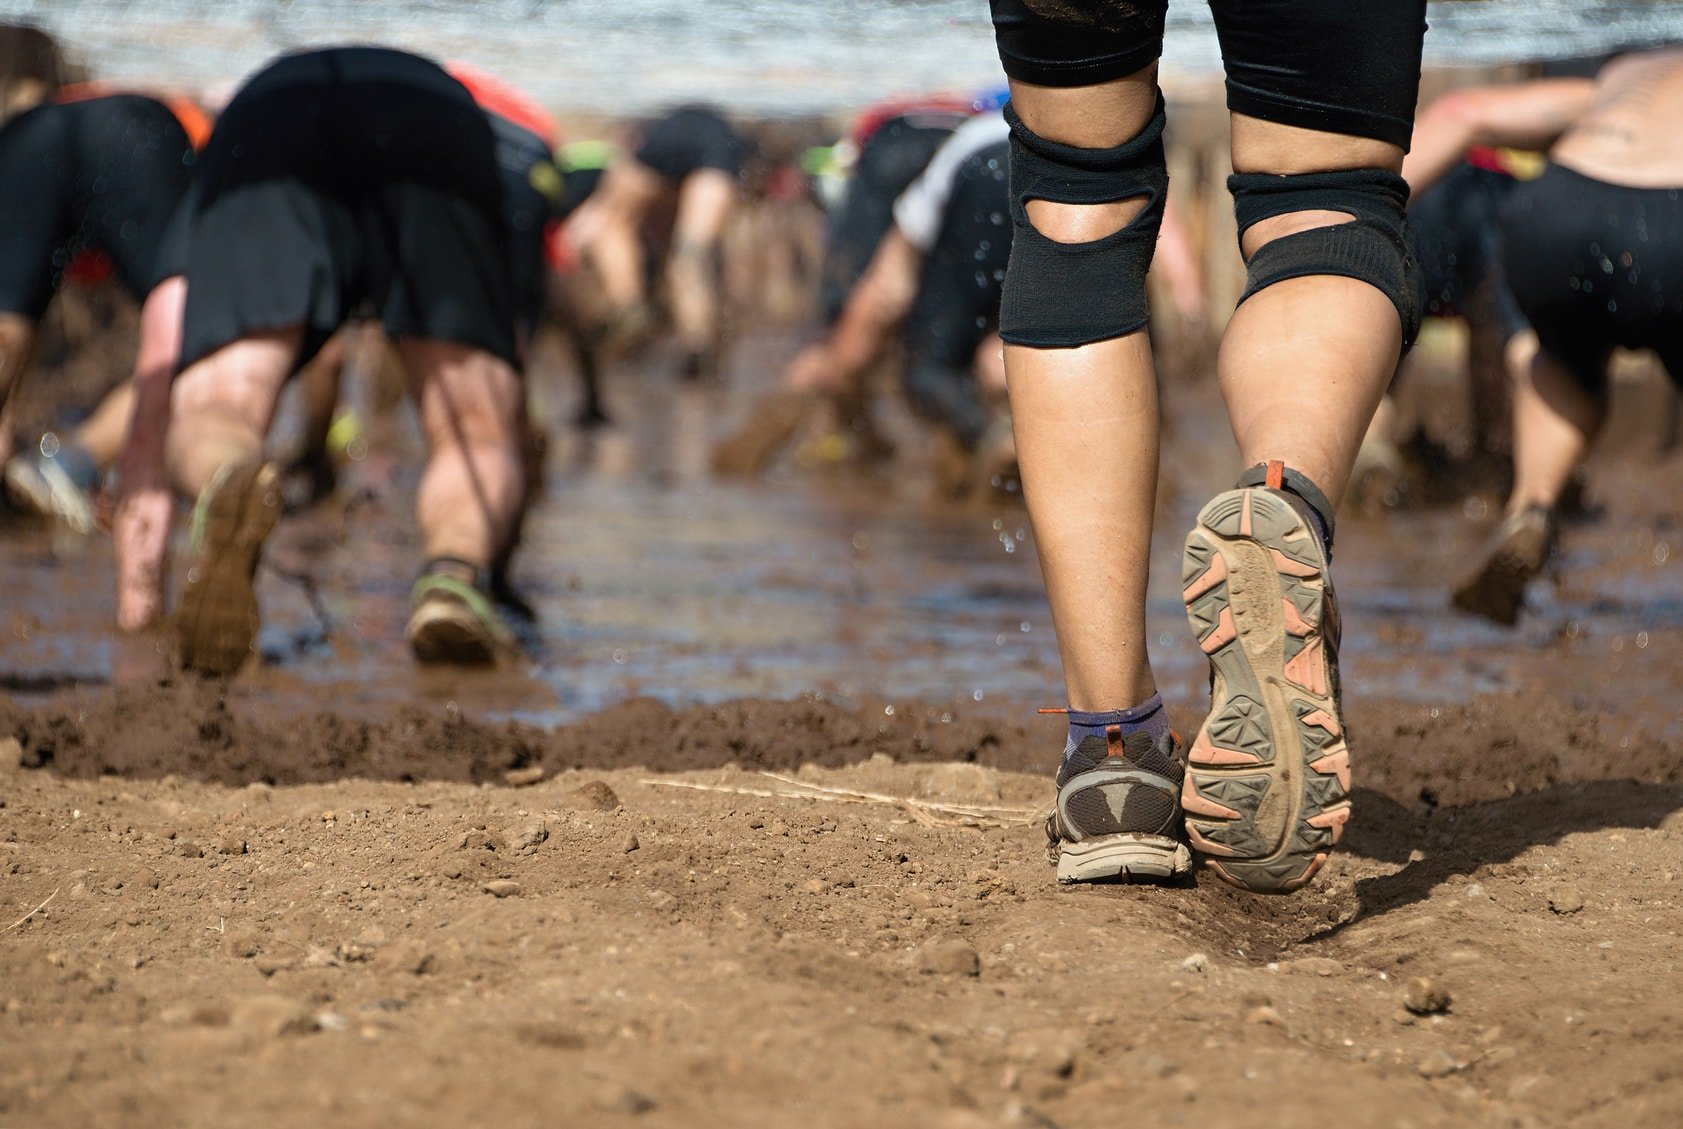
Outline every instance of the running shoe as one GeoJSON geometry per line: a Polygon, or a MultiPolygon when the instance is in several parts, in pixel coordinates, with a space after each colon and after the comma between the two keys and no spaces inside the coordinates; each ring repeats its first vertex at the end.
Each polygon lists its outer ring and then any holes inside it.
{"type": "Polygon", "coordinates": [[[1046,824],[1050,852],[1056,856],[1059,883],[1170,879],[1191,870],[1191,855],[1181,837],[1180,789],[1185,769],[1177,739],[1171,734],[1159,745],[1148,732],[1138,729],[1124,736],[1119,726],[1112,726],[1105,737],[1089,736],[1066,755],[1057,779],[1056,805],[1046,824]]]}
{"type": "Polygon", "coordinates": [[[9,496],[21,509],[41,517],[55,520],[76,533],[87,535],[95,528],[92,492],[79,484],[57,459],[33,454],[10,459],[4,467],[4,483],[9,496]]]}
{"type": "Polygon", "coordinates": [[[1191,846],[1218,876],[1241,888],[1260,893],[1284,893],[1303,886],[1322,867],[1350,815],[1349,757],[1341,718],[1337,660],[1339,621],[1324,548],[1313,526],[1313,510],[1297,496],[1279,489],[1283,467],[1273,462],[1264,486],[1235,488],[1206,504],[1185,544],[1183,594],[1193,632],[1211,664],[1212,707],[1191,748],[1181,797],[1191,846]]]}
{"type": "Polygon", "coordinates": [[[412,593],[413,611],[407,627],[407,636],[416,659],[423,663],[468,666],[487,666],[519,654],[516,639],[493,606],[488,596],[472,583],[450,575],[430,573],[417,580],[412,593]]]}
{"type": "Polygon", "coordinates": [[[251,459],[225,464],[201,492],[194,509],[190,533],[191,562],[181,596],[177,627],[182,667],[209,676],[227,676],[237,670],[251,654],[260,623],[254,580],[264,542],[282,513],[282,473],[274,464],[251,459]]]}
{"type": "Polygon", "coordinates": [[[1507,518],[1499,528],[1494,546],[1479,571],[1455,590],[1452,600],[1455,607],[1467,612],[1483,616],[1501,625],[1512,626],[1517,622],[1528,583],[1544,569],[1554,549],[1558,533],[1558,522],[1554,512],[1544,506],[1532,506],[1507,518]]]}

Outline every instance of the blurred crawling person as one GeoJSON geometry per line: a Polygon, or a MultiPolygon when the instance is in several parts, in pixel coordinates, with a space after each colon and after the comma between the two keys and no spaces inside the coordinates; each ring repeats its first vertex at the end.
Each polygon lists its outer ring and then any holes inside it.
{"type": "Polygon", "coordinates": [[[1019,463],[1064,669],[1068,725],[1047,832],[1060,882],[1171,878],[1190,869],[1190,846],[1220,878],[1256,893],[1298,889],[1324,865],[1350,814],[1350,770],[1338,674],[1339,621],[1329,571],[1335,517],[1362,435],[1417,324],[1417,286],[1402,234],[1408,186],[1399,173],[1411,133],[1425,27],[1425,0],[1353,5],[1345,0],[1212,1],[1231,118],[1232,193],[1248,282],[1219,346],[1218,375],[1245,472],[1204,507],[1185,543],[1181,586],[1194,638],[1210,662],[1211,709],[1188,751],[1171,731],[1146,650],[1145,601],[1159,457],[1159,415],[1145,284],[1168,187],[1158,73],[1166,0],[1077,4],[1042,0],[990,0],[1000,56],[1008,77],[1013,244],[1000,315],[1019,463]]]}
{"type": "MultiPolygon", "coordinates": [[[[0,404],[15,396],[26,374],[38,324],[55,294],[69,280],[108,269],[142,308],[143,329],[156,341],[172,310],[158,285],[181,268],[165,255],[166,231],[193,175],[197,148],[210,132],[207,118],[192,104],[82,85],[64,88],[0,127],[0,404]]],[[[127,429],[133,397],[126,383],[107,399],[68,443],[4,461],[7,493],[15,502],[85,533],[93,526],[90,496],[100,472],[115,460],[127,429]]],[[[136,369],[159,369],[169,358],[142,346],[136,369]]],[[[9,428],[0,446],[10,448],[9,428]]]]}
{"type": "MultiPolygon", "coordinates": [[[[827,264],[826,272],[839,280],[860,244],[872,239],[867,265],[857,274],[824,338],[802,351],[788,367],[781,392],[763,402],[749,421],[715,451],[715,468],[721,473],[756,474],[793,433],[808,406],[818,399],[861,401],[865,374],[899,337],[906,353],[905,392],[914,409],[943,434],[967,465],[948,474],[945,486],[962,493],[983,466],[1009,459],[1009,425],[998,414],[1003,397],[1003,373],[994,362],[1000,285],[1010,247],[1010,230],[1006,220],[1006,125],[997,108],[968,118],[942,141],[912,182],[894,196],[884,228],[872,232],[856,217],[841,250],[843,265],[827,264]]],[[[889,139],[895,151],[926,144],[928,130],[914,138],[904,135],[889,139]]],[[[860,194],[872,200],[891,178],[871,176],[860,194]]]]}
{"type": "Polygon", "coordinates": [[[714,109],[693,104],[675,110],[645,127],[634,153],[613,160],[567,230],[581,257],[595,272],[609,307],[601,344],[610,353],[630,347],[648,336],[654,321],[647,294],[643,237],[645,224],[662,208],[674,208],[670,248],[665,265],[666,300],[683,354],[682,372],[690,378],[716,376],[721,358],[723,319],[719,258],[722,235],[739,197],[739,183],[751,146],[714,109]]]}
{"type": "Polygon", "coordinates": [[[1454,592],[1454,605],[1504,624],[1516,623],[1527,583],[1544,568],[1555,544],[1561,498],[1606,417],[1609,361],[1614,347],[1651,348],[1675,383],[1683,384],[1683,138],[1675,127],[1683,108],[1683,47],[1619,56],[1592,78],[1549,79],[1456,92],[1437,102],[1423,119],[1405,172],[1416,191],[1439,181],[1473,145],[1506,145],[1547,151],[1548,165],[1539,177],[1513,186],[1501,211],[1503,265],[1515,302],[1538,336],[1539,347],[1514,390],[1514,484],[1494,546],[1477,571],[1454,592]]]}
{"type": "Polygon", "coordinates": [[[194,497],[191,552],[176,623],[184,666],[206,674],[229,674],[250,655],[259,619],[253,581],[264,540],[280,515],[280,473],[262,451],[283,385],[360,308],[378,318],[403,359],[430,452],[415,501],[426,557],[406,634],[420,660],[485,664],[510,650],[511,637],[486,595],[488,571],[511,541],[525,496],[522,444],[524,413],[515,270],[493,126],[467,89],[433,62],[388,48],[349,47],[285,55],[248,81],[220,116],[188,198],[179,338],[165,343],[179,359],[179,376],[145,372],[137,387],[134,427],[123,459],[117,522],[119,625],[135,629],[160,614],[171,489],[194,497]]]}

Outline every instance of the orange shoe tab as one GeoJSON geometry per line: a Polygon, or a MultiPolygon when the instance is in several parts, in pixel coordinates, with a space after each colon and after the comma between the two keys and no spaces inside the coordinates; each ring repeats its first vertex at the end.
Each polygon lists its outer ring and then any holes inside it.
{"type": "Polygon", "coordinates": [[[1265,484],[1267,488],[1278,490],[1283,487],[1283,479],[1284,463],[1280,460],[1269,460],[1267,464],[1265,484]]]}

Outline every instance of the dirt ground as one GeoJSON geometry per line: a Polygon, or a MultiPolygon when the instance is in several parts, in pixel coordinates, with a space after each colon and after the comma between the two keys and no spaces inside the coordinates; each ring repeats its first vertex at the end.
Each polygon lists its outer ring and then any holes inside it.
{"type": "MultiPolygon", "coordinates": [[[[888,676],[873,686],[697,702],[670,680],[540,725],[483,718],[532,712],[473,708],[409,682],[396,645],[319,640],[226,688],[131,670],[98,626],[109,619],[103,548],[66,556],[36,532],[0,536],[0,576],[8,597],[0,739],[0,1126],[271,1125],[1102,1125],[1675,1126],[1683,1123],[1683,721],[1683,580],[1675,549],[1683,457],[1649,453],[1600,461],[1590,483],[1601,517],[1568,533],[1562,579],[1515,633],[1465,628],[1446,618],[1441,590],[1485,527],[1474,512],[1401,513],[1341,530],[1357,793],[1346,843],[1309,891],[1273,900],[1237,893],[1200,874],[1181,888],[1056,886],[1039,823],[1061,721],[1032,714],[1056,686],[1042,610],[1010,696],[907,699],[888,676]],[[60,610],[82,658],[57,665],[41,639],[60,610]]],[[[1183,732],[1195,726],[1201,672],[1166,660],[1161,674],[1183,732]]],[[[1203,387],[1171,428],[1170,451],[1193,449],[1214,393],[1203,387]]],[[[353,533],[344,558],[315,554],[324,587],[369,566],[353,533]]],[[[933,641],[911,657],[926,670],[965,662],[961,647],[933,641]]],[[[789,495],[814,508],[798,476],[776,477],[746,509],[789,495]]],[[[584,609],[609,580],[588,573],[556,597],[584,609]]],[[[1204,484],[1171,482],[1166,512],[1180,522],[1204,484]]],[[[606,645],[577,609],[559,619],[578,647],[606,645]]],[[[359,511],[375,530],[397,528],[403,505],[359,511]]],[[[1025,553],[1006,562],[1033,603],[1037,581],[1025,553]]],[[[347,540],[343,518],[305,527],[323,543],[347,540]]],[[[976,600],[1015,598],[981,572],[976,600]]],[[[1173,604],[1173,537],[1158,573],[1173,604]]],[[[859,564],[848,585],[890,584],[859,564]]],[[[914,529],[944,520],[910,509],[914,529]]]]}

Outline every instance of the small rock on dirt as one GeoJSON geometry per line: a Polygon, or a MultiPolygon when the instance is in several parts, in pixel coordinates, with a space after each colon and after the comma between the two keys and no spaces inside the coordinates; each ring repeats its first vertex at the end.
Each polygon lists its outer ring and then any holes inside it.
{"type": "Polygon", "coordinates": [[[528,824],[515,832],[510,841],[510,847],[517,854],[531,854],[544,842],[549,838],[550,833],[546,823],[540,819],[528,824]]]}
{"type": "Polygon", "coordinates": [[[623,853],[631,853],[640,849],[640,841],[635,833],[627,833],[621,841],[620,845],[623,853]]]}
{"type": "Polygon", "coordinates": [[[1575,886],[1558,886],[1548,892],[1548,906],[1553,913],[1564,916],[1574,914],[1582,910],[1586,903],[1580,891],[1575,886]]]}
{"type": "Polygon", "coordinates": [[[1401,1000],[1406,1011],[1417,1015],[1431,1015],[1448,1011],[1452,1001],[1450,992],[1434,979],[1426,977],[1414,977],[1407,983],[1401,1000]]]}
{"type": "Polygon", "coordinates": [[[1251,1024],[1278,1027],[1285,1027],[1284,1018],[1278,1010],[1271,1006],[1265,1005],[1253,1008],[1247,1012],[1244,1018],[1246,1023],[1251,1024]]]}
{"type": "Polygon", "coordinates": [[[1182,970],[1189,972],[1205,972],[1209,965],[1209,957],[1200,951],[1189,955],[1181,963],[1182,970]]]}
{"type": "Polygon", "coordinates": [[[223,855],[242,855],[246,853],[248,848],[247,843],[242,837],[232,834],[226,834],[218,838],[214,845],[217,852],[223,855]]]}
{"type": "Polygon", "coordinates": [[[980,958],[974,947],[959,939],[938,937],[928,942],[918,950],[917,967],[922,973],[951,976],[978,976],[980,971],[980,958]]]}
{"type": "Polygon", "coordinates": [[[498,898],[505,898],[520,895],[523,891],[523,887],[520,883],[509,880],[492,880],[483,884],[482,888],[484,892],[488,893],[498,898]]]}
{"type": "Polygon", "coordinates": [[[600,781],[591,781],[565,793],[561,799],[563,806],[576,811],[612,811],[622,806],[618,795],[605,783],[600,781]]]}
{"type": "Polygon", "coordinates": [[[541,766],[529,766],[524,768],[512,769],[504,773],[504,779],[506,784],[511,787],[525,787],[537,784],[545,777],[545,769],[541,766]]]}
{"type": "Polygon", "coordinates": [[[1422,1076],[1428,1078],[1442,1078],[1454,1073],[1460,1068],[1455,1059],[1446,1051],[1440,1048],[1427,1053],[1416,1065],[1417,1072],[1422,1076]]]}

